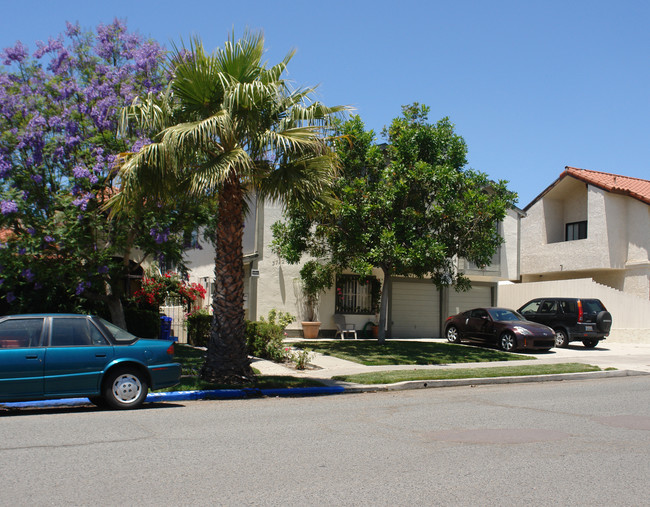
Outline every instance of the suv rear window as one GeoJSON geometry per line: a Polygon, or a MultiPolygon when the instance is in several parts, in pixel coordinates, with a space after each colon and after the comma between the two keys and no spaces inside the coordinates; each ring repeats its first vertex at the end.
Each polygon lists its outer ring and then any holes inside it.
{"type": "Polygon", "coordinates": [[[592,314],[596,314],[605,309],[599,300],[591,299],[585,299],[587,300],[582,300],[582,304],[583,312],[592,314]]]}

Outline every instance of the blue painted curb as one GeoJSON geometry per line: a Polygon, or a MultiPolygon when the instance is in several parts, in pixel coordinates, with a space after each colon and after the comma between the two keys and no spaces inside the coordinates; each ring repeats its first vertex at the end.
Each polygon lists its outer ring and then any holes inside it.
{"type": "MultiPolygon", "coordinates": [[[[324,386],[321,387],[287,388],[265,389],[256,389],[252,388],[211,390],[164,392],[147,394],[146,402],[185,401],[206,399],[204,400],[242,399],[249,398],[272,397],[315,396],[321,395],[340,394],[346,391],[344,386],[324,386]]],[[[38,408],[87,405],[91,402],[86,398],[68,398],[63,399],[0,403],[0,407],[9,408],[38,408]]]]}

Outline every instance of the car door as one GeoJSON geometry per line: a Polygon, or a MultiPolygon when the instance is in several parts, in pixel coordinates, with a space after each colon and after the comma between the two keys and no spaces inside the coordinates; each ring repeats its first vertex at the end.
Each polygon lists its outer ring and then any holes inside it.
{"type": "Polygon", "coordinates": [[[553,328],[557,327],[558,316],[559,312],[559,305],[557,299],[544,299],[539,307],[538,311],[534,319],[530,319],[545,325],[549,327],[553,328]]]}
{"type": "Polygon", "coordinates": [[[492,321],[486,309],[475,309],[471,311],[466,323],[466,337],[482,341],[490,340],[491,335],[490,331],[492,326],[492,321]]]}
{"type": "Polygon", "coordinates": [[[45,350],[42,344],[43,317],[26,317],[24,318],[11,318],[0,322],[0,399],[25,399],[42,396],[43,392],[43,374],[45,350]]]}
{"type": "Polygon", "coordinates": [[[45,395],[93,395],[99,393],[101,376],[107,365],[113,358],[113,347],[88,317],[65,316],[67,317],[52,317],[49,332],[49,344],[45,354],[44,377],[44,389],[45,395]]]}

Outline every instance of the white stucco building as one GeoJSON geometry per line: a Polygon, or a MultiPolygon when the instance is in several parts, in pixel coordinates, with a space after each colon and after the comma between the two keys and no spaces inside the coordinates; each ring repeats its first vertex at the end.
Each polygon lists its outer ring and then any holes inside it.
{"type": "MultiPolygon", "coordinates": [[[[389,298],[387,334],[394,337],[422,337],[441,336],[445,319],[450,315],[473,306],[490,306],[495,304],[498,281],[519,278],[518,251],[520,210],[512,209],[498,228],[505,239],[492,264],[484,269],[478,269],[463,259],[457,261],[458,268],[466,273],[472,281],[473,289],[468,292],[457,292],[452,289],[438,290],[430,279],[393,277],[392,292],[389,298]]],[[[299,279],[300,265],[289,265],[270,250],[272,240],[271,225],[282,218],[282,208],[273,202],[262,205],[250,206],[251,212],[246,220],[244,244],[246,318],[253,320],[266,316],[271,309],[288,312],[297,317],[297,321],[288,327],[288,332],[298,335],[303,314],[299,279]]],[[[320,298],[319,319],[322,323],[321,336],[334,336],[336,329],[334,314],[343,313],[347,322],[355,324],[359,331],[377,319],[372,307],[371,288],[350,274],[338,278],[336,284],[320,298]],[[337,301],[337,287],[346,293],[337,301]]],[[[210,290],[214,272],[214,249],[205,245],[203,250],[188,250],[190,281],[201,283],[210,290]]],[[[374,276],[382,283],[380,270],[376,270],[374,276]]]]}
{"type": "Polygon", "coordinates": [[[521,282],[528,282],[581,278],[590,278],[599,283],[646,300],[650,299],[650,181],[610,174],[567,167],[560,177],[524,208],[526,215],[521,222],[521,282]]]}

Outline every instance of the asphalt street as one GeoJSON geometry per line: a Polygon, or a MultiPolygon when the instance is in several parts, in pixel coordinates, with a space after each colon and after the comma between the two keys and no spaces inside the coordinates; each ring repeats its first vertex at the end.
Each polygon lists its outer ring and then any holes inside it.
{"type": "Polygon", "coordinates": [[[540,506],[555,505],[626,506],[647,505],[650,492],[650,375],[581,381],[456,387],[340,396],[156,403],[135,411],[113,412],[87,407],[25,409],[0,415],[0,505],[238,505],[328,505],[381,506],[385,505],[540,506]]]}

